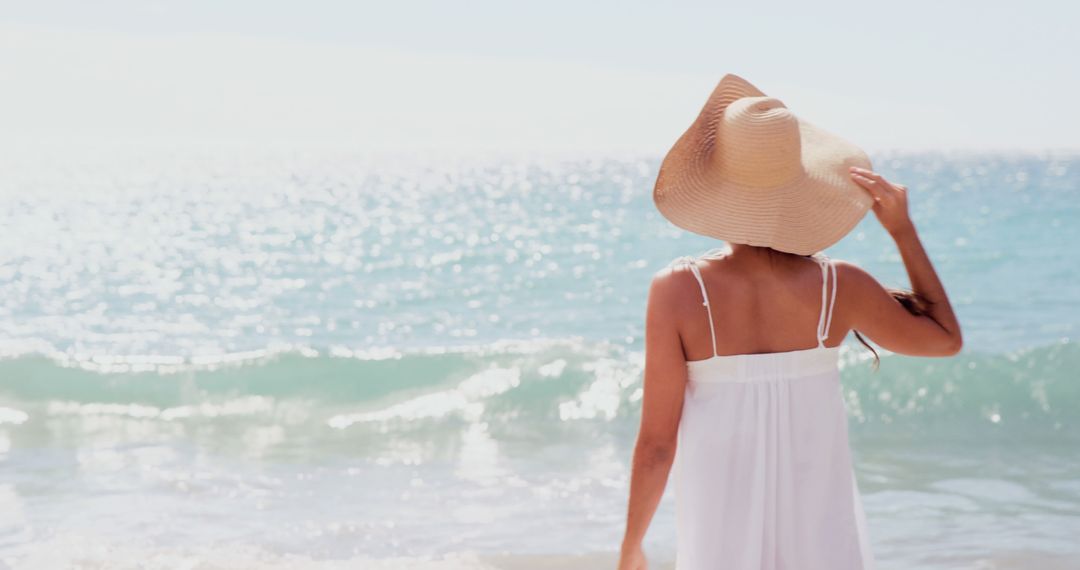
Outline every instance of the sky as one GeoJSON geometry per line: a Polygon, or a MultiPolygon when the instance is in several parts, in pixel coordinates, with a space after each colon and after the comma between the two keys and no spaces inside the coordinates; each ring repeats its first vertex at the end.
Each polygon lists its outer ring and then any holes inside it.
{"type": "Polygon", "coordinates": [[[132,141],[341,144],[376,149],[540,150],[665,152],[690,123],[723,73],[736,73],[783,102],[799,116],[870,150],[1080,150],[1080,65],[1079,5],[1062,1],[804,2],[484,1],[273,1],[53,0],[0,2],[0,143],[132,141]]]}

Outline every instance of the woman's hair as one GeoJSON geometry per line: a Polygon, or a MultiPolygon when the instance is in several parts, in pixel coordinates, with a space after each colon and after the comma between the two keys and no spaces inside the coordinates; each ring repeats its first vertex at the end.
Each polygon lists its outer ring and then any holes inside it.
{"type": "MultiPolygon", "coordinates": [[[[931,302],[921,295],[911,290],[893,289],[888,289],[888,291],[901,305],[913,315],[920,316],[927,314],[931,302]]],[[[873,353],[874,359],[873,369],[877,370],[880,363],[880,357],[876,351],[862,336],[856,329],[854,333],[857,339],[867,348],[873,353]]]]}

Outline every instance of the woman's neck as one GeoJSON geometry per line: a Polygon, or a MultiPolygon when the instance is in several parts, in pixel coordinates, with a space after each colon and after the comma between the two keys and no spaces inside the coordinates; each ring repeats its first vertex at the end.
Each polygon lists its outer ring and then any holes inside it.
{"type": "Polygon", "coordinates": [[[754,265],[755,264],[763,263],[771,265],[779,261],[800,257],[806,257],[790,253],[776,250],[768,247],[756,246],[744,244],[730,243],[729,246],[731,252],[728,256],[730,259],[754,265]]]}

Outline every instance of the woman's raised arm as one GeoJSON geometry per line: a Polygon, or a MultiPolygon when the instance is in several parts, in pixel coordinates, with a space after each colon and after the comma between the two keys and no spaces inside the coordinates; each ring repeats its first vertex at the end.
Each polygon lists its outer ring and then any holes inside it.
{"type": "Polygon", "coordinates": [[[897,353],[919,356],[948,356],[956,354],[962,347],[961,329],[945,290],[923,246],[908,213],[907,190],[905,186],[891,183],[877,173],[852,166],[851,178],[874,197],[873,212],[896,243],[910,280],[913,291],[923,297],[929,304],[924,315],[913,315],[868,273],[854,265],[841,263],[837,266],[842,275],[838,282],[853,288],[852,327],[886,349],[897,353]]]}

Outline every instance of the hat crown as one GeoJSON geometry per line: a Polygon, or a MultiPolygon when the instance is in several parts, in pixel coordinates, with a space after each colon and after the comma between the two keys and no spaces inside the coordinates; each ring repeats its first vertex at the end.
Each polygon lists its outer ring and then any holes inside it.
{"type": "Polygon", "coordinates": [[[777,98],[765,96],[750,96],[737,99],[728,105],[716,127],[716,144],[713,154],[719,174],[725,179],[742,186],[767,188],[791,182],[803,174],[799,123],[797,117],[777,98]]]}

